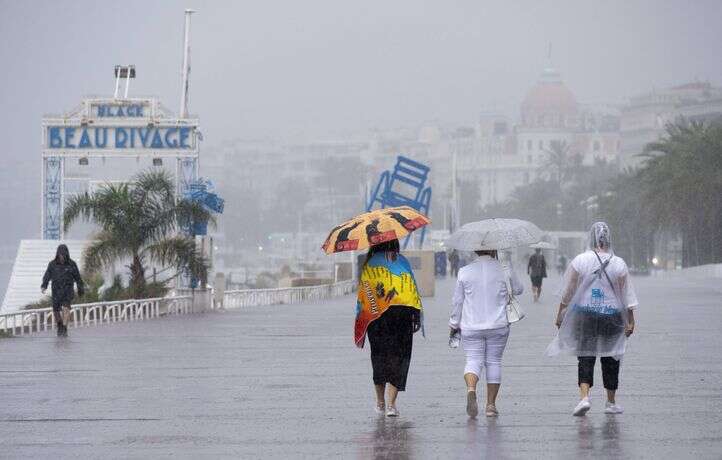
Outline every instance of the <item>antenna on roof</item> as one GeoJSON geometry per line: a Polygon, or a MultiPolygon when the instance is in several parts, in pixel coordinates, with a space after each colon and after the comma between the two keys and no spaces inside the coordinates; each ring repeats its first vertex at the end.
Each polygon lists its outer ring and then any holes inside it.
{"type": "Polygon", "coordinates": [[[190,28],[191,14],[195,12],[193,9],[185,9],[184,41],[183,58],[182,78],[181,97],[179,115],[180,118],[186,118],[188,111],[189,82],[190,66],[190,28]]]}
{"type": "Polygon", "coordinates": [[[122,78],[126,80],[126,84],[124,94],[124,98],[127,99],[128,97],[129,85],[130,79],[135,78],[136,76],[135,65],[115,65],[115,80],[116,78],[115,87],[114,98],[118,99],[120,83],[120,79],[122,78]]]}

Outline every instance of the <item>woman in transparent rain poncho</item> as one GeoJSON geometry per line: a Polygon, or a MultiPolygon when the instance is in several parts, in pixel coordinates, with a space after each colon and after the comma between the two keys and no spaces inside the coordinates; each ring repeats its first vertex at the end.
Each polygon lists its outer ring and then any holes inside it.
{"type": "Polygon", "coordinates": [[[578,357],[578,382],[581,399],[573,411],[573,415],[582,416],[591,408],[589,393],[592,386],[596,358],[600,357],[604,385],[607,395],[605,412],[611,414],[622,413],[622,408],[616,402],[615,395],[617,390],[621,358],[625,352],[627,339],[634,331],[634,310],[638,304],[625,261],[613,253],[610,229],[605,222],[596,222],[590,230],[590,249],[576,257],[569,266],[564,276],[560,290],[561,300],[555,323],[559,330],[556,337],[547,349],[547,355],[570,354],[578,357]]]}

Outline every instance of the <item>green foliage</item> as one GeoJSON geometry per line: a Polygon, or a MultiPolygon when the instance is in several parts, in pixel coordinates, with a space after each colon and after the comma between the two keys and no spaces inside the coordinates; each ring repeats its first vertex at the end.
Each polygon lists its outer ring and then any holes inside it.
{"type": "Polygon", "coordinates": [[[645,162],[635,178],[640,182],[639,199],[644,202],[654,229],[675,232],[681,236],[683,245],[682,250],[683,266],[722,262],[722,182],[722,123],[682,122],[668,125],[666,136],[658,142],[650,143],[644,151],[645,162]]]}
{"type": "Polygon", "coordinates": [[[601,202],[609,188],[609,181],[616,176],[616,167],[604,161],[596,161],[594,165],[584,166],[574,157],[565,157],[562,153],[552,159],[553,165],[546,168],[550,172],[546,178],[540,178],[530,184],[517,187],[512,193],[507,201],[487,206],[483,211],[483,216],[494,217],[517,218],[532,221],[544,230],[583,230],[599,215],[594,213],[594,209],[590,210],[581,202],[596,195],[601,202]]]}
{"type": "Polygon", "coordinates": [[[84,268],[91,274],[125,261],[130,261],[130,289],[135,299],[147,294],[145,272],[148,263],[171,267],[175,269],[172,279],[185,270],[202,280],[207,277],[207,264],[197,252],[192,238],[179,235],[179,230],[195,222],[209,222],[213,225],[215,221],[211,213],[198,203],[182,199],[176,200],[174,182],[166,171],[148,171],[137,174],[132,182],[119,184],[106,184],[91,194],[87,192],[73,196],[66,202],[64,214],[64,228],[66,232],[78,219],[92,222],[100,227],[84,256],[84,268]]]}
{"type": "Polygon", "coordinates": [[[570,154],[570,147],[566,141],[554,140],[550,142],[550,147],[544,151],[547,153],[546,161],[543,167],[550,180],[556,183],[559,190],[563,190],[569,182],[573,180],[583,171],[582,158],[581,154],[570,154]]]}
{"type": "Polygon", "coordinates": [[[613,227],[615,235],[615,251],[627,259],[635,267],[645,269],[652,259],[655,237],[661,232],[682,237],[682,266],[722,262],[722,122],[703,123],[682,121],[668,126],[666,135],[658,141],[648,144],[643,153],[644,161],[638,169],[618,173],[614,165],[598,161],[592,166],[582,166],[578,160],[568,155],[568,148],[561,142],[550,146],[545,178],[516,189],[507,202],[487,207],[483,213],[488,216],[523,218],[534,222],[545,229],[581,230],[595,220],[605,220],[613,227]],[[595,196],[597,207],[589,209],[583,201],[595,196]],[[557,213],[558,202],[561,214],[557,213]]]}
{"type": "Polygon", "coordinates": [[[642,182],[638,178],[638,171],[628,170],[609,180],[609,191],[605,193],[604,199],[600,201],[600,217],[613,228],[615,252],[623,256],[628,264],[641,270],[646,270],[652,257],[654,240],[653,217],[651,211],[642,198],[643,192],[642,182]]]}

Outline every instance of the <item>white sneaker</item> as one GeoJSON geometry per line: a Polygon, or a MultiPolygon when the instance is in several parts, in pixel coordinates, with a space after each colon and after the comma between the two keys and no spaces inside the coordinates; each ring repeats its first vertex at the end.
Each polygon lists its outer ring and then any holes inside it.
{"type": "Polygon", "coordinates": [[[385,412],[385,404],[380,404],[382,405],[376,404],[374,407],[375,412],[379,415],[383,415],[385,412]]]}
{"type": "Polygon", "coordinates": [[[399,416],[399,413],[395,406],[389,406],[386,411],[386,416],[389,417],[395,417],[399,416]]]}
{"type": "Polygon", "coordinates": [[[590,409],[591,408],[591,404],[588,397],[587,398],[583,398],[577,405],[574,410],[573,413],[574,416],[582,416],[586,414],[590,409]]]}
{"type": "Polygon", "coordinates": [[[619,414],[623,413],[623,407],[615,403],[610,403],[608,400],[605,405],[605,409],[604,412],[608,414],[619,414]]]}

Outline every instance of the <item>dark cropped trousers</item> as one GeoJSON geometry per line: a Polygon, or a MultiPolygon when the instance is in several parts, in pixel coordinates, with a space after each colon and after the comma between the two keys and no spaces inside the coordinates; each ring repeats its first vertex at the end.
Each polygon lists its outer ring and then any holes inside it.
{"type": "MultiPolygon", "coordinates": [[[[603,357],[599,360],[601,361],[603,383],[605,389],[617,391],[618,386],[619,375],[620,367],[620,361],[610,357],[603,357]]],[[[583,383],[589,384],[590,387],[593,386],[594,368],[596,360],[596,356],[580,356],[578,359],[578,384],[581,385],[583,383]]]]}

